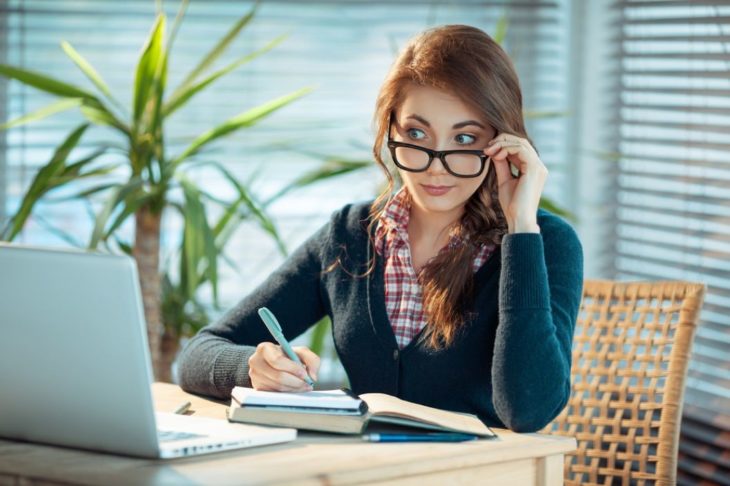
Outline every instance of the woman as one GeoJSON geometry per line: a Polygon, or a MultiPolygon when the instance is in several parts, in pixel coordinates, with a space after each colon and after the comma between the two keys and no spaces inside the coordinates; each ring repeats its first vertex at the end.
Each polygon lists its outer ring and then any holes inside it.
{"type": "Polygon", "coordinates": [[[479,29],[459,24],[429,29],[411,41],[394,64],[381,89],[376,103],[374,157],[388,177],[389,188],[374,202],[344,206],[259,287],[222,318],[193,338],[180,356],[181,385],[185,390],[226,398],[233,386],[242,385],[264,390],[299,391],[310,389],[305,380],[307,371],[315,381],[320,359],[304,346],[296,349],[305,367],[288,360],[256,314],[265,305],[278,317],[288,339],[298,336],[325,315],[331,316],[336,349],[355,393],[382,392],[427,405],[477,415],[488,425],[535,432],[551,421],[565,405],[569,395],[571,342],[582,291],[582,249],[574,230],[561,219],[537,207],[548,172],[525,132],[519,83],[513,65],[501,47],[479,29]],[[394,195],[392,169],[403,184],[394,195]],[[396,165],[390,170],[382,158],[386,152],[396,165]]]}

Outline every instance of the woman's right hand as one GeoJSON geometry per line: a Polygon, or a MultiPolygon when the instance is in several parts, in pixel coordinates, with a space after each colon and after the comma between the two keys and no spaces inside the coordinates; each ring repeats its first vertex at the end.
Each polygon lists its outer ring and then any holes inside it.
{"type": "Polygon", "coordinates": [[[305,366],[299,365],[286,356],[280,346],[270,342],[263,342],[258,345],[253,355],[248,359],[249,369],[249,375],[253,388],[258,390],[293,392],[309,391],[313,389],[305,381],[307,371],[312,379],[316,381],[321,359],[307,347],[292,347],[305,366]]]}

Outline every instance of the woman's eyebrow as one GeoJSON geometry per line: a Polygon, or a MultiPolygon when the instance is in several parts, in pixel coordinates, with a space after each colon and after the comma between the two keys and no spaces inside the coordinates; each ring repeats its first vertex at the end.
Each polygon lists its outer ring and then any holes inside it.
{"type": "MultiPolygon", "coordinates": [[[[483,124],[475,120],[467,120],[454,124],[452,128],[455,129],[464,128],[462,127],[473,125],[485,130],[487,129],[483,124]]],[[[424,118],[416,114],[408,115],[407,119],[414,119],[422,123],[426,126],[430,128],[431,126],[429,122],[424,118]]]]}

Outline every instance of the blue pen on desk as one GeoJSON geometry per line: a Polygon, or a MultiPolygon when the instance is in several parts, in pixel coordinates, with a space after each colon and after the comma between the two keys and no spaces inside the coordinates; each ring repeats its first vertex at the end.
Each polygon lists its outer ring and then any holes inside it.
{"type": "Polygon", "coordinates": [[[365,434],[361,437],[364,441],[375,442],[463,442],[477,439],[478,437],[470,434],[456,433],[423,433],[419,434],[397,433],[372,433],[370,434],[365,434]]]}
{"type": "MultiPolygon", "coordinates": [[[[283,334],[281,326],[272,312],[267,307],[258,308],[258,313],[269,331],[289,358],[296,363],[303,366],[303,364],[297,354],[293,350],[283,334]]],[[[306,373],[304,380],[309,386],[314,386],[314,382],[310,376],[306,373]]]]}

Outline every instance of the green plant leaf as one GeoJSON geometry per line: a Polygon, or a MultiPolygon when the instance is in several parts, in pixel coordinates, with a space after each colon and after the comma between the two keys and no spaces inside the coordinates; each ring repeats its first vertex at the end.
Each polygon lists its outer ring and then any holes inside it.
{"type": "Polygon", "coordinates": [[[68,183],[73,183],[85,179],[106,175],[114,171],[119,166],[115,165],[105,166],[93,169],[83,173],[74,175],[66,175],[55,178],[52,189],[59,187],[68,183]]]}
{"type": "Polygon", "coordinates": [[[543,196],[540,201],[539,206],[540,207],[560,216],[564,217],[573,221],[577,220],[574,214],[562,208],[549,198],[543,196]]]}
{"type": "Polygon", "coordinates": [[[128,137],[131,135],[129,127],[128,127],[121,121],[106,107],[102,103],[95,99],[82,100],[83,102],[80,111],[88,120],[97,125],[114,127],[121,131],[124,135],[128,137]]]}
{"type": "Polygon", "coordinates": [[[16,80],[22,83],[48,93],[69,98],[94,98],[94,95],[76,86],[59,81],[46,75],[27,70],[21,69],[0,63],[0,75],[16,80]]]}
{"type": "MultiPolygon", "coordinates": [[[[149,131],[153,134],[155,141],[156,154],[161,160],[164,147],[162,128],[164,118],[162,115],[163,99],[167,81],[169,55],[169,51],[165,45],[161,45],[161,50],[155,72],[150,101],[152,105],[152,113],[150,118],[149,131]]],[[[164,37],[164,29],[161,37],[164,37]]]]}
{"type": "Polygon", "coordinates": [[[135,79],[135,86],[133,100],[133,117],[135,128],[135,133],[138,132],[138,126],[149,100],[151,92],[154,86],[155,78],[158,73],[158,67],[163,51],[163,41],[166,19],[164,14],[159,14],[147,40],[137,65],[135,79]]]}
{"type": "Polygon", "coordinates": [[[53,115],[81,105],[83,100],[80,98],[64,98],[54,102],[40,109],[12,120],[0,125],[0,130],[5,130],[28,123],[46,118],[53,115]]]}
{"type": "Polygon", "coordinates": [[[197,83],[185,85],[175,91],[163,108],[164,115],[168,116],[186,103],[196,94],[204,89],[218,79],[275,47],[285,39],[287,35],[281,35],[262,48],[239,59],[231,63],[227,66],[213,73],[197,83]]]}
{"type": "Polygon", "coordinates": [[[219,252],[226,263],[235,270],[238,271],[238,267],[236,263],[225,254],[225,248],[230,239],[240,225],[246,218],[238,212],[232,211],[233,217],[224,221],[222,217],[218,222],[217,225],[222,223],[220,232],[216,236],[216,244],[219,249],[219,252]]]}
{"type": "Polygon", "coordinates": [[[287,193],[294,189],[300,188],[335,177],[367,168],[372,167],[374,162],[367,160],[348,160],[329,157],[320,167],[301,176],[281,189],[267,200],[263,206],[267,207],[272,203],[287,193]]]}
{"type": "Polygon", "coordinates": [[[185,15],[189,4],[189,0],[183,0],[181,3],[172,25],[171,32],[165,49],[168,53],[171,49],[175,39],[176,39],[177,33],[185,15]]]}
{"type": "MultiPolygon", "coordinates": [[[[243,195],[231,203],[215,198],[216,202],[224,205],[224,213],[211,229],[217,258],[221,258],[229,264],[232,268],[236,268],[235,262],[231,261],[224,253],[224,249],[230,237],[241,222],[252,215],[250,211],[243,213],[240,207],[246,203],[253,204],[252,198],[243,190],[243,195]]],[[[192,258],[192,251],[188,250],[184,241],[180,261],[180,268],[179,272],[180,278],[179,288],[170,282],[173,286],[169,292],[175,291],[177,296],[184,296],[187,302],[195,302],[195,296],[189,294],[210,280],[208,266],[211,256],[192,258]],[[194,286],[190,276],[192,261],[197,261],[198,278],[193,278],[194,286]]],[[[187,221],[190,209],[177,203],[169,203],[178,210],[182,217],[187,221]]],[[[194,187],[193,190],[198,192],[200,196],[211,197],[198,187],[194,187]]],[[[216,279],[211,285],[214,292],[214,297],[217,297],[217,270],[216,279]]],[[[215,298],[213,305],[217,308],[219,303],[215,298]]],[[[215,165],[215,163],[209,163],[205,165],[215,165]]]]}
{"type": "MultiPolygon", "coordinates": [[[[269,234],[276,242],[279,250],[283,255],[287,255],[286,247],[278,232],[272,219],[266,213],[264,209],[254,199],[247,188],[242,185],[227,169],[220,164],[216,163],[211,163],[229,182],[235,188],[238,193],[240,200],[251,213],[261,228],[269,234]]],[[[215,227],[220,232],[222,228],[215,227]]]]}
{"type": "Polygon", "coordinates": [[[525,118],[534,119],[558,118],[570,115],[570,111],[544,111],[528,110],[524,110],[523,114],[525,118]]]}
{"type": "Polygon", "coordinates": [[[63,202],[73,200],[90,198],[89,197],[100,192],[106,191],[119,185],[118,183],[105,183],[90,188],[71,195],[57,198],[48,198],[53,202],[63,202]]]}
{"type": "Polygon", "coordinates": [[[159,14],[151,31],[137,66],[135,82],[133,125],[131,129],[129,157],[133,175],[140,178],[146,171],[148,180],[154,185],[158,184],[158,178],[160,171],[155,167],[154,162],[162,160],[164,156],[164,145],[161,112],[162,100],[167,74],[167,61],[168,57],[164,45],[166,18],[164,14],[159,14]]]}
{"type": "Polygon", "coordinates": [[[204,133],[198,137],[178,156],[169,164],[168,170],[174,171],[179,164],[190,156],[196,153],[204,146],[224,136],[241,128],[251,126],[261,119],[267,116],[273,112],[287,105],[293,101],[311,92],[313,88],[307,87],[275,99],[233,117],[229,119],[220,125],[204,133]]]}
{"type": "Polygon", "coordinates": [[[82,55],[75,50],[71,44],[64,40],[61,44],[62,49],[67,55],[102,93],[117,106],[122,106],[114,98],[109,88],[97,71],[93,67],[82,55]]]}
{"type": "Polygon", "coordinates": [[[53,178],[63,170],[66,161],[71,152],[77,145],[89,125],[83,124],[73,130],[71,133],[55,151],[50,161],[38,171],[22,200],[20,207],[3,232],[3,239],[7,241],[11,241],[19,234],[26,222],[38,200],[53,186],[53,178]]]}
{"type": "MultiPolygon", "coordinates": [[[[52,189],[68,183],[80,180],[109,174],[120,167],[120,164],[116,163],[106,165],[83,172],[80,171],[87,165],[106,152],[106,148],[101,148],[90,155],[74,163],[68,165],[49,183],[49,187],[52,189]]],[[[108,183],[88,189],[73,195],[61,197],[47,197],[47,202],[61,202],[80,199],[84,199],[93,194],[118,185],[115,183],[108,183]]]]}
{"type": "Polygon", "coordinates": [[[589,154],[594,157],[598,158],[605,161],[614,162],[619,162],[623,156],[622,152],[612,151],[597,150],[589,149],[585,149],[584,152],[589,154]]]}
{"type": "Polygon", "coordinates": [[[508,19],[506,14],[503,14],[498,20],[496,25],[494,34],[493,39],[497,44],[502,45],[506,37],[507,30],[508,26],[508,19]]]}
{"type": "Polygon", "coordinates": [[[133,249],[132,245],[128,243],[123,241],[116,237],[114,237],[114,239],[119,248],[127,255],[131,257],[132,255],[133,257],[133,249]]]}
{"type": "MultiPolygon", "coordinates": [[[[153,140],[150,151],[145,160],[147,168],[152,175],[155,171],[151,164],[156,161],[162,166],[165,156],[165,148],[163,126],[164,119],[163,108],[163,98],[167,80],[168,60],[169,51],[163,50],[157,72],[154,79],[152,95],[150,101],[153,107],[148,130],[153,140]]],[[[154,179],[151,174],[150,179],[154,179]]]]}
{"type": "Polygon", "coordinates": [[[331,322],[329,317],[324,317],[315,324],[310,340],[309,346],[312,352],[321,357],[324,350],[324,343],[327,336],[328,336],[331,322]]]}
{"type": "Polygon", "coordinates": [[[66,176],[79,174],[81,169],[100,156],[106,153],[107,149],[106,147],[100,147],[89,155],[77,161],[72,163],[65,166],[61,172],[61,175],[66,176]]]}
{"type": "Polygon", "coordinates": [[[82,248],[83,244],[74,236],[67,232],[61,229],[54,226],[44,218],[38,214],[34,217],[40,227],[53,234],[73,247],[82,248]]]}
{"type": "Polygon", "coordinates": [[[116,186],[106,201],[100,212],[96,215],[94,227],[89,244],[89,249],[96,249],[99,243],[108,232],[105,231],[108,221],[118,205],[122,204],[130,194],[137,193],[140,198],[145,194],[140,192],[143,187],[144,181],[138,178],[131,178],[128,182],[116,186]]]}
{"type": "Polygon", "coordinates": [[[238,20],[234,25],[202,59],[198,64],[186,77],[172,95],[174,99],[177,93],[195,81],[200,74],[206,70],[224,53],[246,25],[252,20],[261,0],[257,0],[250,12],[238,20]]]}
{"type": "Polygon", "coordinates": [[[220,247],[223,247],[227,239],[225,237],[222,241],[218,240],[225,235],[230,236],[230,228],[237,226],[243,218],[239,211],[241,204],[243,204],[246,198],[245,196],[240,196],[240,197],[228,205],[219,219],[213,227],[213,232],[220,247]]]}
{"type": "MultiPolygon", "coordinates": [[[[251,212],[245,213],[241,210],[241,205],[245,203],[246,197],[240,197],[228,205],[219,219],[213,227],[213,232],[216,239],[216,245],[226,261],[231,267],[236,268],[236,264],[224,255],[224,249],[231,237],[242,222],[251,216],[251,212]]],[[[278,246],[281,250],[281,245],[278,246]]]]}
{"type": "Polygon", "coordinates": [[[205,208],[201,201],[201,192],[193,182],[183,176],[179,178],[185,199],[185,220],[183,250],[185,266],[185,272],[187,291],[188,296],[193,297],[204,277],[200,275],[201,267],[204,267],[204,273],[211,285],[215,302],[218,298],[218,280],[217,265],[218,251],[215,243],[215,239],[207,220],[205,208]]]}
{"type": "MultiPolygon", "coordinates": [[[[236,268],[236,265],[225,255],[223,251],[229,239],[242,221],[250,217],[251,213],[245,213],[241,210],[241,206],[244,202],[244,198],[240,197],[234,201],[230,202],[213,196],[207,192],[201,190],[201,195],[210,200],[222,206],[224,211],[218,220],[211,228],[215,238],[216,246],[220,255],[231,267],[236,268]]],[[[184,217],[183,209],[181,213],[184,217]]]]}
{"type": "Polygon", "coordinates": [[[146,193],[140,194],[140,190],[134,190],[125,195],[123,200],[122,209],[107,228],[101,240],[105,242],[113,235],[126,220],[149,201],[153,198],[152,194],[146,193]]]}
{"type": "Polygon", "coordinates": [[[223,207],[226,207],[231,203],[225,199],[221,198],[222,197],[215,196],[208,191],[202,190],[201,188],[201,193],[207,200],[215,203],[223,207]]]}

